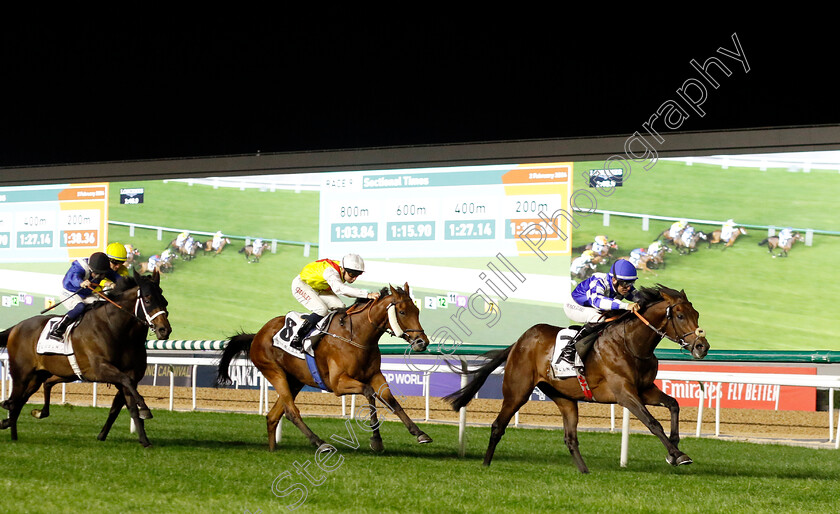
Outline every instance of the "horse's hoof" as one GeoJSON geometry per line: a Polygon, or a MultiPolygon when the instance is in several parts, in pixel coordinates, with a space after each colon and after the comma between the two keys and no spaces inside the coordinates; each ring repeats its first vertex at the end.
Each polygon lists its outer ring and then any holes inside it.
{"type": "Polygon", "coordinates": [[[49,415],[44,415],[44,411],[41,409],[32,409],[31,414],[34,418],[38,419],[42,419],[47,417],[49,415]]]}
{"type": "Polygon", "coordinates": [[[9,428],[10,424],[8,419],[7,419],[0,421],[0,430],[9,428]]]}
{"type": "Polygon", "coordinates": [[[683,454],[675,459],[673,456],[669,455],[666,458],[666,462],[672,466],[676,466],[692,464],[693,462],[691,458],[684,454],[683,454]]]}
{"type": "Polygon", "coordinates": [[[417,438],[418,443],[423,444],[429,443],[433,442],[432,438],[427,435],[428,434],[422,433],[417,438]]]}
{"type": "Polygon", "coordinates": [[[144,408],[146,409],[140,409],[139,412],[139,418],[143,420],[146,420],[153,419],[153,416],[151,412],[148,408],[144,408]]]}
{"type": "Polygon", "coordinates": [[[384,447],[383,443],[381,439],[371,439],[370,442],[370,446],[371,450],[377,453],[381,453],[384,452],[384,447]]]}

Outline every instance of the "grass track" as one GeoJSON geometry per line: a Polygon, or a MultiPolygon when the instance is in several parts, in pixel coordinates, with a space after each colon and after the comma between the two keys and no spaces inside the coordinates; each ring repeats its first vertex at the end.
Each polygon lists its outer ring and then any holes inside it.
{"type": "MultiPolygon", "coordinates": [[[[298,512],[538,512],[550,507],[566,512],[836,512],[836,492],[840,482],[840,463],[833,451],[688,438],[680,446],[695,460],[695,464],[674,469],[664,462],[665,452],[658,440],[648,435],[631,435],[629,465],[622,469],[618,462],[620,435],[588,432],[580,434],[582,453],[593,473],[581,476],[571,462],[560,431],[510,428],[499,446],[491,468],[480,466],[490,429],[469,427],[467,458],[456,457],[457,427],[445,425],[422,426],[436,440],[430,445],[418,445],[400,424],[383,423],[384,455],[371,454],[363,430],[354,430],[362,445],[357,451],[337,445],[343,463],[329,475],[315,470],[314,450],[291,424],[284,421],[284,438],[276,454],[267,453],[264,419],[257,415],[158,411],[146,426],[154,447],[144,450],[128,432],[124,413],[105,443],[94,440],[107,412],[104,408],[57,406],[48,420],[21,418],[19,442],[10,443],[7,432],[0,432],[0,452],[4,467],[2,508],[6,512],[245,512],[284,512],[294,497],[278,498],[270,489],[275,477],[287,471],[295,478],[279,482],[285,487],[304,480],[296,474],[294,464],[310,460],[313,478],[326,478],[320,486],[308,486],[308,496],[298,512]]],[[[349,434],[342,420],[310,417],[306,421],[323,438],[349,434]]]]}

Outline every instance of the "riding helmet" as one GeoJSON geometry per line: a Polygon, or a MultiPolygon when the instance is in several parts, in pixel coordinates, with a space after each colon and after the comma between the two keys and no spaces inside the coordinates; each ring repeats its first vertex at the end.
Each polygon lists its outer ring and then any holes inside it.
{"type": "Polygon", "coordinates": [[[88,264],[90,268],[93,272],[102,274],[107,273],[111,270],[109,263],[109,258],[105,253],[101,252],[94,252],[88,260],[88,264]]]}
{"type": "Polygon", "coordinates": [[[627,260],[623,259],[620,259],[615,261],[610,270],[611,275],[618,279],[626,281],[634,281],[638,278],[635,266],[627,260]]]}
{"type": "Polygon", "coordinates": [[[125,262],[127,258],[127,252],[125,246],[117,242],[115,242],[108,245],[105,252],[108,258],[111,259],[125,262]]]}
{"type": "Polygon", "coordinates": [[[360,272],[358,273],[364,272],[364,261],[359,255],[355,254],[347,254],[342,258],[341,265],[343,269],[353,271],[360,272]]]}

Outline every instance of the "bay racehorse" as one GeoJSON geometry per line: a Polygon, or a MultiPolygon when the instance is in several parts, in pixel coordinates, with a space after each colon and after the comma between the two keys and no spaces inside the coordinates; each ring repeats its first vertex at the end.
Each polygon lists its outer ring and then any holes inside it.
{"type": "Polygon", "coordinates": [[[503,382],[503,402],[500,412],[493,423],[488,447],[483,464],[488,466],[511,418],[529,399],[535,387],[552,399],[562,413],[566,445],[580,472],[587,474],[588,470],[580,453],[577,434],[578,402],[616,403],[632,412],[663,444],[668,451],[667,462],[675,466],[693,462],[688,456],[679,450],[679,403],[654,385],[659,363],[653,351],[663,337],[676,342],[696,359],[705,358],[709,348],[704,331],[698,325],[699,315],[682,291],[676,291],[659,285],[655,288],[641,288],[640,312],[616,311],[605,314],[620,316],[615,321],[602,323],[601,332],[591,349],[583,356],[585,381],[589,386],[585,390],[577,377],[555,378],[551,369],[551,359],[559,327],[543,324],[533,325],[512,346],[484,354],[489,361],[478,369],[466,372],[473,378],[464,388],[445,397],[456,411],[469,403],[492,372],[506,361],[503,382]],[[666,435],[662,426],[648,410],[645,405],[667,406],[671,415],[670,435],[666,435]]]}
{"type": "Polygon", "coordinates": [[[213,251],[213,256],[220,254],[226,245],[231,243],[231,239],[227,237],[223,237],[216,241],[217,245],[216,247],[213,246],[214,242],[214,239],[211,239],[205,242],[203,248],[205,253],[213,251]]]}
{"type": "Polygon", "coordinates": [[[790,250],[796,241],[804,242],[806,238],[797,232],[793,232],[793,236],[789,238],[784,246],[779,245],[781,239],[777,236],[771,236],[762,240],[758,245],[762,246],[766,244],[768,246],[768,250],[773,257],[787,257],[790,250]],[[777,248],[781,249],[777,255],[773,255],[773,250],[777,248]]]}
{"type": "Polygon", "coordinates": [[[11,440],[17,440],[17,420],[22,409],[31,395],[44,383],[45,389],[45,406],[32,412],[37,419],[49,416],[49,393],[52,386],[58,383],[80,380],[113,384],[117,389],[106,423],[98,436],[98,440],[104,440],[123,406],[127,406],[136,428],[140,443],[144,446],[151,445],[145,433],[143,420],[152,418],[151,412],[136,387],[145,374],[147,361],[145,342],[150,327],[159,339],[166,339],[171,332],[167,310],[167,302],[159,285],[160,275],[156,272],[149,276],[134,273],[133,278],[122,279],[106,296],[110,301],[95,302],[82,317],[78,325],[70,330],[75,362],[75,367],[66,355],[36,353],[36,344],[49,319],[55,317],[42,315],[29,318],[0,333],[0,347],[7,347],[12,385],[11,395],[1,406],[9,411],[9,417],[0,423],[0,429],[11,428],[11,440]]]}
{"type": "MultiPolygon", "coordinates": [[[[424,352],[430,342],[419,321],[419,311],[409,293],[409,287],[407,283],[403,288],[383,288],[378,300],[361,299],[347,309],[340,309],[334,316],[314,352],[317,371],[324,385],[337,396],[362,393],[370,405],[371,447],[374,451],[383,451],[375,402],[377,398],[397,415],[419,443],[428,443],[433,440],[417,427],[394,397],[380,369],[381,357],[378,340],[387,331],[403,338],[410,344],[413,352],[424,352]]],[[[278,393],[278,398],[266,416],[270,451],[274,451],[276,446],[275,430],[283,415],[301,431],[314,446],[319,447],[325,442],[305,424],[294,401],[304,385],[319,387],[304,359],[298,358],[272,345],[273,336],[286,327],[286,316],[279,316],[269,321],[255,334],[239,334],[230,339],[222,353],[217,374],[217,385],[230,384],[229,367],[235,356],[247,352],[251,360],[278,393]]]]}
{"type": "Polygon", "coordinates": [[[270,244],[265,242],[255,245],[246,245],[237,253],[244,253],[247,263],[258,263],[261,257],[262,253],[266,250],[270,248],[270,244]]]}
{"type": "MultiPolygon", "coordinates": [[[[732,232],[728,241],[727,240],[723,246],[724,250],[729,247],[733,246],[735,242],[740,235],[747,235],[747,231],[742,227],[736,227],[732,232]]],[[[712,244],[717,244],[724,242],[721,238],[722,231],[723,230],[719,229],[714,231],[708,235],[708,246],[710,249],[712,244]]]]}

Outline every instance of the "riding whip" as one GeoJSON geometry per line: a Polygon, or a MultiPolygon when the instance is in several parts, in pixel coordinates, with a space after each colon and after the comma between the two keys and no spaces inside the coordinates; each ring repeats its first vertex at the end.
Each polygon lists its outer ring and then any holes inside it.
{"type": "Polygon", "coordinates": [[[44,314],[49,311],[68,300],[80,292],[80,291],[85,288],[81,287],[79,289],[72,294],[66,298],[41,311],[40,314],[44,314]]]}

